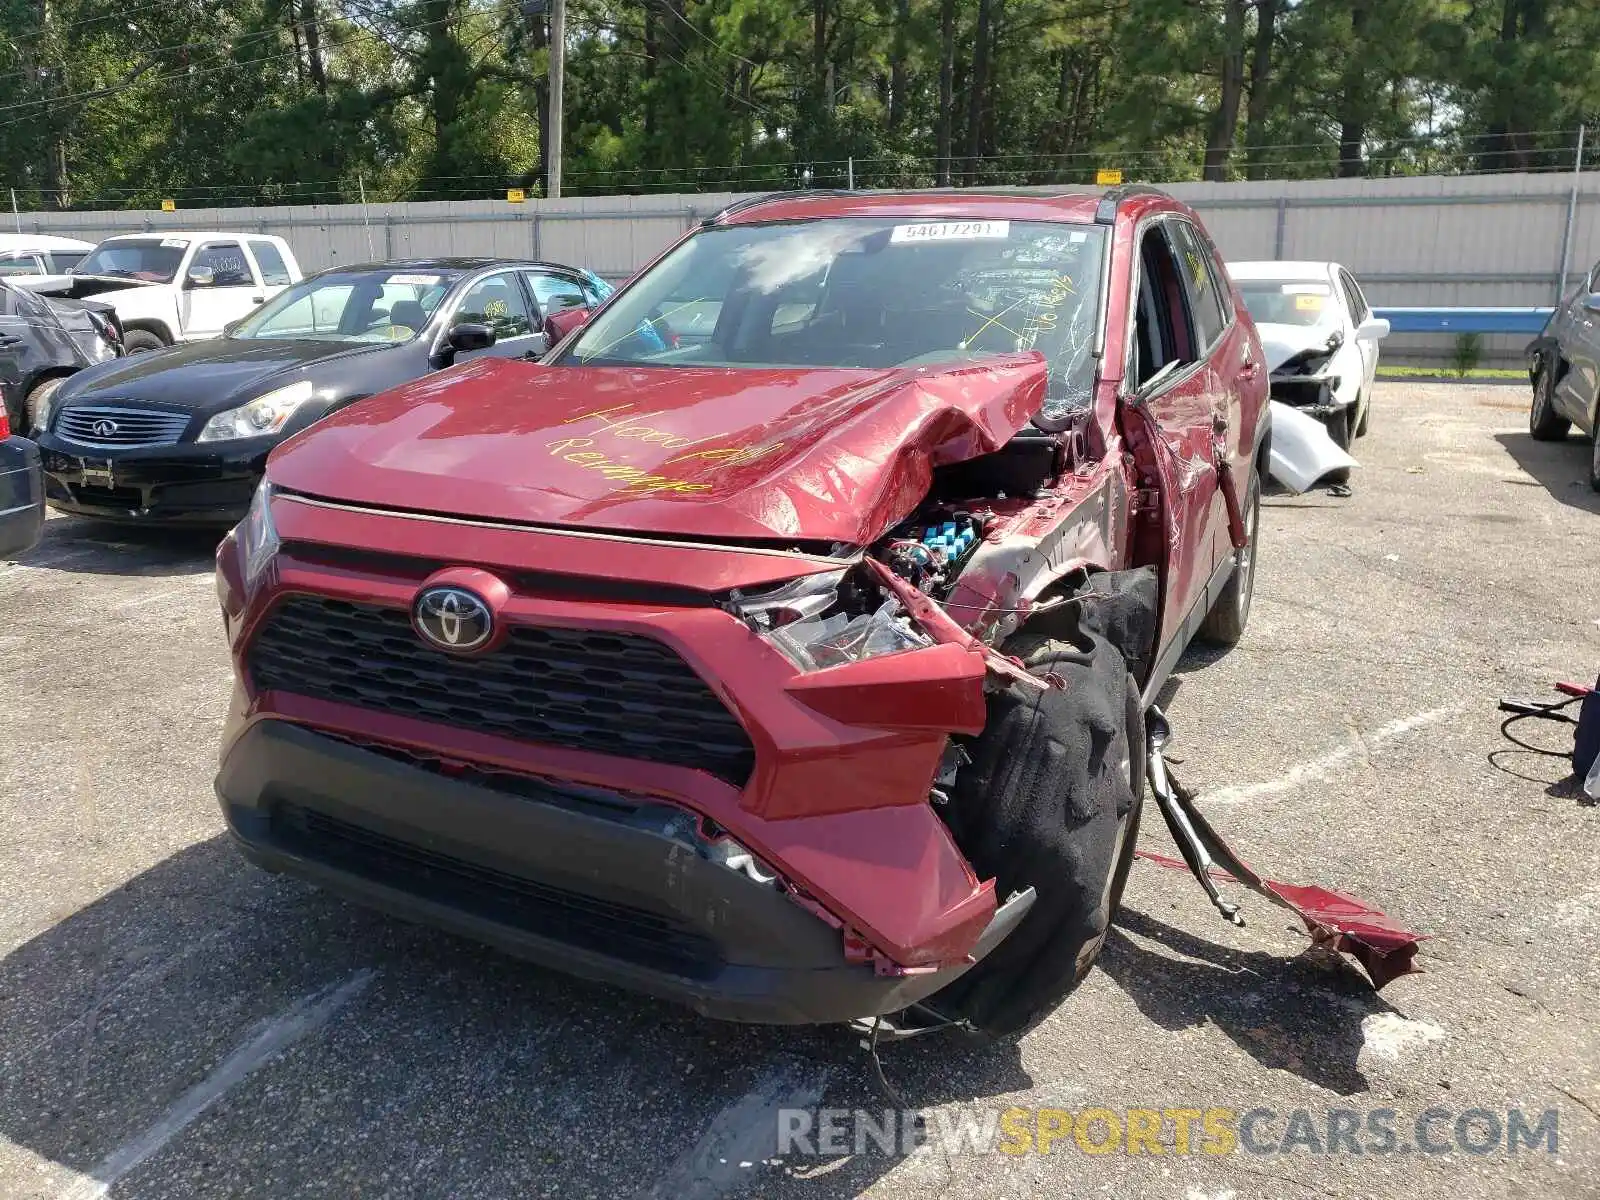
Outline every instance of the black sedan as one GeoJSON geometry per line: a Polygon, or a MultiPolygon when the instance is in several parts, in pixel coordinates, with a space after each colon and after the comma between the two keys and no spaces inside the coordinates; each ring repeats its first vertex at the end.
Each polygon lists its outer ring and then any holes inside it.
{"type": "Polygon", "coordinates": [[[182,344],[85,371],[62,386],[38,418],[34,432],[43,453],[47,503],[61,511],[116,521],[161,521],[180,524],[232,524],[244,514],[272,447],[333,410],[434,371],[484,355],[536,359],[548,348],[543,319],[554,311],[595,307],[611,289],[591,273],[554,264],[510,260],[435,259],[334,268],[289,288],[214,340],[182,344]]]}
{"type": "Polygon", "coordinates": [[[83,369],[118,357],[122,352],[120,325],[109,305],[93,301],[47,299],[0,281],[0,389],[13,433],[26,434],[32,426],[32,414],[51,397],[67,377],[83,369]]]}
{"type": "MultiPolygon", "coordinates": [[[[41,536],[44,519],[43,491],[39,452],[31,441],[11,434],[6,405],[0,402],[0,558],[12,557],[31,548],[41,536]]],[[[0,383],[0,401],[4,401],[7,389],[0,383]]]]}

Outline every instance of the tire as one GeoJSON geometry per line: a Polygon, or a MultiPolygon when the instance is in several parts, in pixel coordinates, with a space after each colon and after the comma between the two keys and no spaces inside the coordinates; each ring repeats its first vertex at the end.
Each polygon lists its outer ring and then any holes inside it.
{"type": "Polygon", "coordinates": [[[1371,401],[1370,396],[1364,397],[1358,396],[1356,402],[1360,412],[1359,419],[1353,431],[1354,438],[1361,438],[1366,436],[1369,430],[1371,411],[1371,401]]]}
{"type": "Polygon", "coordinates": [[[1566,437],[1570,428],[1570,421],[1559,416],[1554,407],[1554,393],[1556,377],[1555,364],[1542,361],[1532,384],[1533,393],[1530,407],[1529,432],[1533,439],[1541,441],[1559,441],[1566,437]]]}
{"type": "Polygon", "coordinates": [[[958,843],[981,878],[994,878],[999,900],[1032,886],[1036,901],[1011,935],[962,977],[929,999],[925,1006],[946,1017],[964,1021],[985,1040],[1021,1035],[1048,1015],[1083,981],[1100,953],[1123,892],[1135,848],[1144,782],[1144,721],[1139,689],[1117,649],[1096,633],[1070,641],[1022,633],[1003,647],[1042,675],[1047,670],[1064,677],[1066,688],[1042,690],[1015,684],[991,697],[986,730],[966,747],[971,758],[951,790],[950,823],[958,843]]]}
{"type": "Polygon", "coordinates": [[[1596,434],[1593,440],[1589,478],[1590,488],[1596,492],[1600,492],[1600,421],[1596,422],[1596,434]]]}
{"type": "Polygon", "coordinates": [[[64,377],[55,377],[40,382],[28,393],[25,403],[24,421],[19,432],[26,436],[36,427],[38,410],[59,388],[64,381],[64,377]]]}
{"type": "Polygon", "coordinates": [[[1228,646],[1235,645],[1241,640],[1247,623],[1252,601],[1256,564],[1261,494],[1259,474],[1252,468],[1244,502],[1244,516],[1248,544],[1243,550],[1234,550],[1234,569],[1218,598],[1206,616],[1198,632],[1199,637],[1214,644],[1228,646]]]}
{"type": "Polygon", "coordinates": [[[1340,449],[1348,451],[1352,441],[1352,416],[1355,405],[1349,405],[1328,416],[1325,423],[1331,438],[1340,449]]]}
{"type": "Polygon", "coordinates": [[[153,331],[142,329],[134,329],[126,332],[124,339],[124,351],[129,355],[163,349],[169,344],[153,331]]]}

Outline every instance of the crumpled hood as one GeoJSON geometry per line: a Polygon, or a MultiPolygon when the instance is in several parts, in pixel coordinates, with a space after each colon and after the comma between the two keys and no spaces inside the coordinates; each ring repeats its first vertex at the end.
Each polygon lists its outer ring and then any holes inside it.
{"type": "Polygon", "coordinates": [[[1326,326],[1303,326],[1268,322],[1262,323],[1257,322],[1257,330],[1262,345],[1266,368],[1269,372],[1276,371],[1282,364],[1295,355],[1307,350],[1326,350],[1329,337],[1334,331],[1326,326]]]}
{"type": "Polygon", "coordinates": [[[490,358],[419,380],[349,407],[286,441],[272,456],[267,477],[276,485],[318,497],[368,505],[540,524],[718,538],[786,538],[866,544],[910,513],[929,488],[932,467],[991,452],[1029,422],[1045,396],[1047,367],[1042,355],[1027,353],[956,366],[862,370],[540,366],[490,358]]]}

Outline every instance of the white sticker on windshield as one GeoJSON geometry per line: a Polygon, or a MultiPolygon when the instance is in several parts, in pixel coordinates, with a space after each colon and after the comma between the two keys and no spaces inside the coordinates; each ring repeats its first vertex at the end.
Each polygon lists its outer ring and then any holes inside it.
{"type": "Polygon", "coordinates": [[[1004,220],[992,221],[953,221],[900,225],[894,227],[891,236],[891,243],[907,243],[933,241],[991,239],[1006,239],[1009,235],[1009,221],[1004,220]]]}
{"type": "Polygon", "coordinates": [[[436,285],[440,279],[438,275],[416,274],[397,274],[389,276],[387,282],[392,285],[402,286],[407,285],[429,287],[436,285]]]}
{"type": "Polygon", "coordinates": [[[180,238],[166,238],[161,240],[160,244],[162,248],[166,248],[185,249],[188,245],[188,240],[180,238]]]}
{"type": "Polygon", "coordinates": [[[1282,293],[1288,295],[1313,295],[1326,296],[1332,294],[1329,285],[1317,283],[1285,283],[1281,285],[1282,293]]]}

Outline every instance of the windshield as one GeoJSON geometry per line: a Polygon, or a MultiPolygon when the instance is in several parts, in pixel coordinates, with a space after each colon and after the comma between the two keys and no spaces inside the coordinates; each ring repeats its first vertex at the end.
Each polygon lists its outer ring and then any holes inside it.
{"type": "Polygon", "coordinates": [[[415,338],[427,324],[459,273],[440,271],[375,271],[329,273],[306,280],[286,290],[234,328],[228,337],[249,340],[295,339],[347,342],[404,342],[415,338]]]}
{"type": "Polygon", "coordinates": [[[1330,285],[1313,282],[1287,282],[1239,281],[1236,285],[1254,322],[1310,327],[1337,325],[1338,318],[1330,285]]]}
{"type": "Polygon", "coordinates": [[[104,243],[88,254],[71,273],[78,275],[100,275],[135,279],[148,282],[167,283],[173,280],[189,243],[181,238],[169,239],[151,238],[122,240],[104,243]]]}
{"type": "Polygon", "coordinates": [[[1074,224],[993,220],[910,221],[903,218],[839,219],[712,228],[691,238],[633,284],[587,327],[561,361],[577,365],[871,368],[964,362],[1035,349],[1051,363],[1050,409],[1084,406],[1091,395],[1094,367],[1091,351],[1098,312],[1102,228],[1074,224]]]}

